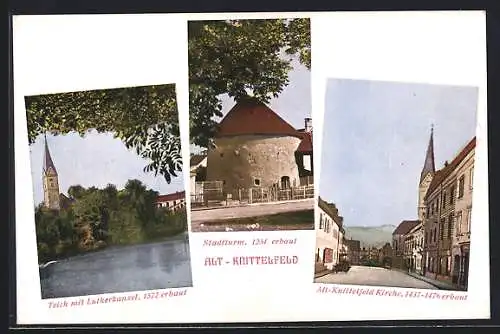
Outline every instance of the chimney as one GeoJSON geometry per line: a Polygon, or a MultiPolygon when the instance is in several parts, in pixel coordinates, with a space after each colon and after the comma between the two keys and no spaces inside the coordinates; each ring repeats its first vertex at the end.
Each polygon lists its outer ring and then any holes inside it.
{"type": "Polygon", "coordinates": [[[305,125],[304,129],[306,129],[303,131],[307,132],[311,132],[312,130],[312,119],[310,118],[305,118],[305,125]]]}
{"type": "Polygon", "coordinates": [[[449,164],[450,163],[446,160],[444,163],[444,167],[447,167],[449,164]]]}

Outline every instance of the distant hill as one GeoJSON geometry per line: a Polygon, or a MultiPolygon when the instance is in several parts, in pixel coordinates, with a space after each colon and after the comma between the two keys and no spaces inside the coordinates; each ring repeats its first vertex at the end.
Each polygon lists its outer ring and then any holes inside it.
{"type": "Polygon", "coordinates": [[[346,231],[346,238],[358,240],[361,242],[361,247],[370,247],[374,246],[378,248],[382,247],[386,242],[392,243],[392,234],[396,226],[392,225],[384,225],[380,226],[343,226],[346,231]]]}

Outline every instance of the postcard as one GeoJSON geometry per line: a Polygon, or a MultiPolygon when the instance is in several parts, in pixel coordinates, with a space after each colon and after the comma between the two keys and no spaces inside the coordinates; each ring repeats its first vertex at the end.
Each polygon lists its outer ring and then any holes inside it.
{"type": "Polygon", "coordinates": [[[486,318],[490,317],[485,12],[317,12],[313,13],[241,13],[17,16],[13,19],[17,323],[24,324],[235,323],[486,318]]]}

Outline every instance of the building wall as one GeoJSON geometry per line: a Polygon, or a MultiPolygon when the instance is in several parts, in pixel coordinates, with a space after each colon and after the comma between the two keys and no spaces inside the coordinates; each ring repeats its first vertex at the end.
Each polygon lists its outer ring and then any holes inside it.
{"type": "Polygon", "coordinates": [[[319,207],[317,211],[317,219],[315,219],[316,241],[316,262],[323,262],[328,269],[332,269],[334,265],[338,264],[339,256],[338,252],[339,246],[338,240],[339,238],[339,228],[336,222],[324,211],[319,207]]]}
{"type": "Polygon", "coordinates": [[[429,195],[426,201],[426,207],[427,211],[424,220],[424,253],[425,273],[432,275],[437,273],[438,267],[438,253],[439,231],[439,220],[440,216],[439,212],[440,204],[440,192],[438,187],[433,193],[429,195]]]}
{"type": "Polygon", "coordinates": [[[419,186],[418,207],[418,220],[423,221],[425,215],[426,209],[425,196],[432,180],[433,176],[430,173],[426,175],[422,181],[419,186]]]}
{"type": "Polygon", "coordinates": [[[360,260],[360,244],[359,240],[351,240],[347,239],[349,240],[344,240],[344,244],[346,245],[347,255],[347,259],[349,263],[355,265],[359,264],[360,260]]]}
{"type": "Polygon", "coordinates": [[[161,201],[157,202],[157,206],[166,208],[171,209],[175,211],[176,210],[181,209],[185,207],[185,198],[181,198],[179,199],[167,201],[161,201]]]}
{"type": "Polygon", "coordinates": [[[392,264],[394,267],[402,269],[405,268],[404,258],[405,240],[405,235],[399,234],[395,234],[393,235],[392,246],[393,251],[392,254],[392,264]]]}
{"type": "Polygon", "coordinates": [[[423,260],[422,253],[424,240],[423,233],[423,227],[421,223],[407,233],[405,237],[405,258],[407,266],[411,270],[418,273],[422,273],[422,258],[423,260]]]}
{"type": "Polygon", "coordinates": [[[290,186],[296,186],[300,184],[295,152],[300,143],[300,139],[292,136],[275,136],[249,135],[243,136],[215,138],[215,148],[208,151],[207,164],[207,181],[224,181],[224,189],[229,192],[239,188],[248,188],[260,186],[269,187],[280,183],[282,177],[288,177],[290,186]]]}
{"type": "Polygon", "coordinates": [[[474,149],[462,162],[457,168],[456,186],[455,223],[453,231],[452,246],[452,278],[453,282],[462,288],[467,288],[468,264],[470,245],[470,235],[472,204],[473,183],[474,161],[474,149]],[[463,194],[460,194],[460,178],[463,177],[463,194]]]}
{"type": "Polygon", "coordinates": [[[438,268],[438,275],[441,275],[444,280],[451,280],[452,258],[452,254],[451,254],[454,219],[454,214],[456,193],[455,189],[456,171],[453,171],[442,183],[440,190],[440,194],[441,198],[440,203],[438,230],[438,235],[439,239],[438,243],[438,260],[440,268],[438,268]]]}
{"type": "Polygon", "coordinates": [[[43,179],[44,199],[44,203],[47,208],[58,210],[60,209],[59,192],[58,176],[54,173],[49,170],[49,171],[44,174],[43,179]]]}

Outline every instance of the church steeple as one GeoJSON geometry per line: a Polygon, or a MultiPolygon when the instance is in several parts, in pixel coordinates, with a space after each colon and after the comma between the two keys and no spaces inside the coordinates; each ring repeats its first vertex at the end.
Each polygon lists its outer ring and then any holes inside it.
{"type": "Polygon", "coordinates": [[[422,182],[425,177],[428,173],[434,174],[435,172],[434,148],[433,139],[433,126],[431,126],[431,132],[426,154],[424,165],[422,171],[421,170],[420,182],[422,182]]]}
{"type": "Polygon", "coordinates": [[[45,207],[55,210],[60,210],[60,197],[57,171],[54,164],[49,150],[46,135],[45,137],[45,146],[43,170],[43,181],[44,199],[44,203],[45,207]]]}
{"type": "Polygon", "coordinates": [[[50,153],[47,141],[46,134],[44,138],[45,142],[45,148],[44,159],[43,170],[44,174],[48,174],[49,173],[57,176],[57,171],[55,167],[51,156],[50,153]]]}

